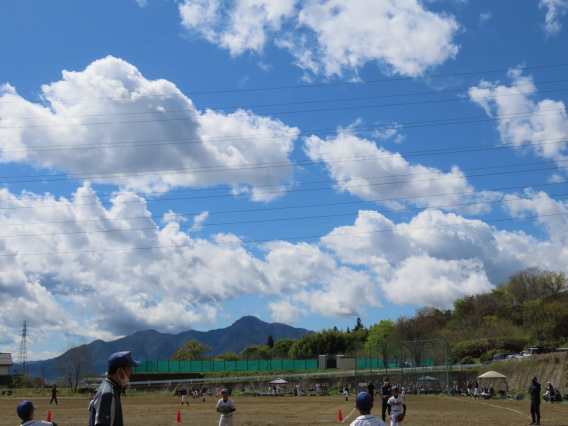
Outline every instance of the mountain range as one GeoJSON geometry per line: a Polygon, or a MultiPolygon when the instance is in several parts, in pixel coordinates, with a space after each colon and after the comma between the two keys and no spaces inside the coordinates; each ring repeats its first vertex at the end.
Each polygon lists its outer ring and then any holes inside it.
{"type": "MultiPolygon", "coordinates": [[[[162,333],[155,330],[149,330],[139,331],[113,341],[96,340],[88,344],[89,350],[95,352],[94,370],[98,374],[103,374],[106,369],[108,357],[114,352],[130,350],[135,358],[166,359],[183,346],[186,341],[195,339],[199,342],[213,347],[212,355],[219,355],[226,352],[240,353],[248,346],[266,344],[268,337],[272,336],[275,342],[281,339],[298,339],[305,334],[314,332],[301,328],[297,328],[281,323],[267,323],[253,316],[245,316],[235,322],[229,327],[207,331],[188,330],[177,334],[162,333]]],[[[45,368],[45,379],[57,376],[53,367],[59,357],[47,360],[28,362],[26,372],[33,377],[41,375],[42,368],[45,368]]],[[[17,363],[10,370],[21,369],[17,363]]]]}

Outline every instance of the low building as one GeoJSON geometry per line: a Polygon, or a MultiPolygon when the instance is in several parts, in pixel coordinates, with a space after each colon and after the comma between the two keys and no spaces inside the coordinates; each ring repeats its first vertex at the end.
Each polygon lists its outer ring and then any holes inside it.
{"type": "Polygon", "coordinates": [[[8,385],[12,383],[12,377],[9,373],[9,368],[13,365],[11,353],[0,353],[0,388],[4,388],[8,386],[8,385]]]}

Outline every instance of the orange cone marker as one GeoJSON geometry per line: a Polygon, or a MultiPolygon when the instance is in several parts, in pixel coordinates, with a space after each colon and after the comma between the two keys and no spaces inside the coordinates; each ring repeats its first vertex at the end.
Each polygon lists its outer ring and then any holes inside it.
{"type": "Polygon", "coordinates": [[[180,411],[178,411],[177,416],[176,424],[177,423],[181,423],[181,418],[180,411]]]}
{"type": "Polygon", "coordinates": [[[46,422],[51,422],[51,411],[48,411],[48,413],[47,417],[46,422]]]}
{"type": "Polygon", "coordinates": [[[339,410],[338,417],[338,422],[343,422],[343,419],[341,410],[339,410]]]}

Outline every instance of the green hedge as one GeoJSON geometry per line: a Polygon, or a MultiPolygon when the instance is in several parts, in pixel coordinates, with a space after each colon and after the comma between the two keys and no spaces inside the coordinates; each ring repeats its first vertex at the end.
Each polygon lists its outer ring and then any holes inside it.
{"type": "Polygon", "coordinates": [[[528,339],[522,338],[506,338],[483,339],[469,340],[461,342],[455,345],[452,350],[454,359],[460,360],[468,356],[475,358],[480,358],[481,356],[494,349],[500,352],[520,352],[529,345],[528,339]]]}

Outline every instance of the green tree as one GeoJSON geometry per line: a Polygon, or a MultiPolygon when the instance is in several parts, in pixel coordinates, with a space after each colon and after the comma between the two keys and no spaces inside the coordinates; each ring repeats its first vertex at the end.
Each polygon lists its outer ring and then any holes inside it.
{"type": "Polygon", "coordinates": [[[528,323],[532,325],[536,335],[536,339],[540,341],[542,337],[542,333],[546,323],[547,317],[544,304],[541,298],[536,300],[530,300],[526,302],[523,306],[523,310],[526,319],[528,323]]]}
{"type": "Polygon", "coordinates": [[[359,333],[350,333],[338,331],[331,329],[325,329],[310,335],[306,334],[295,344],[291,348],[289,353],[291,357],[299,357],[309,355],[321,355],[340,354],[354,350],[366,341],[366,335],[359,333]],[[362,336],[365,336],[362,340],[362,336]]]}
{"type": "Polygon", "coordinates": [[[226,352],[226,353],[219,355],[215,358],[215,360],[220,361],[237,361],[241,359],[242,358],[238,355],[232,352],[226,352]]]}
{"type": "Polygon", "coordinates": [[[190,360],[190,361],[207,359],[206,354],[210,353],[213,349],[211,346],[200,343],[195,339],[193,339],[186,342],[182,348],[175,351],[171,358],[173,360],[190,360]]]}
{"type": "Polygon", "coordinates": [[[271,356],[271,352],[266,345],[255,345],[245,348],[241,353],[241,357],[244,359],[269,359],[271,356]]]}
{"type": "Polygon", "coordinates": [[[356,325],[353,329],[353,331],[357,331],[364,330],[365,328],[360,317],[357,317],[356,324],[356,325]]]}
{"type": "Polygon", "coordinates": [[[268,338],[267,343],[267,345],[271,350],[274,346],[274,341],[272,336],[270,335],[268,338]]]}
{"type": "Polygon", "coordinates": [[[371,355],[376,351],[383,360],[383,364],[385,367],[388,363],[389,353],[394,350],[394,342],[395,324],[392,320],[388,319],[386,320],[382,320],[378,323],[371,326],[369,330],[369,333],[366,344],[366,349],[371,355]]]}
{"type": "Polygon", "coordinates": [[[298,341],[294,339],[280,339],[274,344],[273,353],[276,355],[284,356],[288,355],[289,352],[291,347],[298,341]]]}

